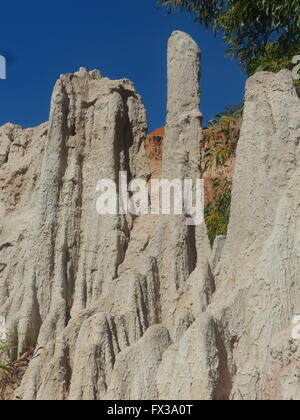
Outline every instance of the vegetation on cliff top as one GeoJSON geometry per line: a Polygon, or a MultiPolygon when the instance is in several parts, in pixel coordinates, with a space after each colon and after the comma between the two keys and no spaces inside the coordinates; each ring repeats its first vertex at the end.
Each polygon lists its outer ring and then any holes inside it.
{"type": "Polygon", "coordinates": [[[209,171],[214,174],[211,180],[211,196],[206,205],[205,210],[205,218],[207,226],[209,238],[212,245],[217,236],[222,235],[226,235],[229,221],[231,201],[232,179],[232,174],[240,132],[243,109],[243,105],[227,107],[224,113],[216,115],[215,119],[210,121],[210,127],[205,130],[205,146],[203,159],[204,165],[203,172],[209,171]]]}
{"type": "MultiPolygon", "coordinates": [[[[200,23],[215,34],[222,37],[227,46],[227,55],[238,60],[240,64],[248,75],[252,75],[258,71],[268,71],[277,72],[284,68],[291,70],[294,66],[293,57],[300,54],[300,0],[170,0],[157,0],[159,5],[167,8],[168,12],[181,11],[186,11],[195,17],[195,22],[200,23]]],[[[226,168],[235,156],[238,141],[243,107],[234,107],[219,115],[211,121],[210,128],[207,132],[206,147],[204,155],[204,171],[209,170],[215,173],[215,178],[211,180],[212,186],[212,196],[206,205],[205,216],[210,240],[212,244],[216,236],[226,234],[230,212],[232,176],[226,168]]],[[[300,97],[300,81],[295,81],[295,87],[300,97]]]]}
{"type": "Polygon", "coordinates": [[[237,59],[249,75],[253,75],[256,71],[263,70],[276,72],[283,68],[293,68],[292,57],[300,53],[300,0],[190,0],[157,0],[160,5],[167,7],[169,12],[186,10],[195,17],[195,21],[201,24],[223,38],[228,47],[227,54],[237,59]]]}

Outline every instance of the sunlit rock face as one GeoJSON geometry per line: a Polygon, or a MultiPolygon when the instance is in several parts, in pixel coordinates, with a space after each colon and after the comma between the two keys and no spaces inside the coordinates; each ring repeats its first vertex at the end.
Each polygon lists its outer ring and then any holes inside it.
{"type": "Polygon", "coordinates": [[[126,79],[113,81],[103,77],[96,71],[88,72],[83,68],[77,73],[61,76],[53,91],[49,122],[30,130],[9,124],[0,128],[0,316],[5,317],[11,347],[10,356],[12,361],[20,359],[29,347],[37,351],[26,359],[28,366],[14,398],[26,400],[175,399],[235,400],[252,399],[300,399],[300,346],[293,333],[293,318],[300,313],[300,213],[300,103],[293,87],[291,72],[258,73],[247,81],[243,122],[238,148],[233,185],[231,217],[227,238],[219,237],[212,253],[204,225],[188,228],[184,215],[162,216],[99,215],[96,210],[96,186],[99,179],[107,178],[119,185],[119,171],[127,171],[129,179],[139,178],[148,182],[150,178],[180,179],[201,177],[203,137],[199,82],[201,51],[189,35],[176,31],[171,36],[168,47],[168,103],[166,128],[147,137],[146,111],[132,83],[126,79]]]}

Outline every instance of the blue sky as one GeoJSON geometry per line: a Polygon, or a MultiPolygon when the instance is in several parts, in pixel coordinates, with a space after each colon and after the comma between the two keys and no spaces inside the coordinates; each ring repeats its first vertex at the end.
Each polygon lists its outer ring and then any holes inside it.
{"type": "Polygon", "coordinates": [[[192,17],[182,14],[167,15],[164,9],[158,9],[154,0],[118,0],[112,1],[96,0],[74,1],[66,0],[38,1],[34,0],[12,1],[1,3],[0,46],[0,53],[7,58],[7,80],[0,80],[0,125],[10,122],[27,127],[38,125],[48,119],[50,98],[54,83],[60,74],[73,72],[84,66],[89,70],[96,68],[104,75],[112,79],[126,77],[133,81],[148,111],[149,131],[164,125],[166,113],[166,58],[167,40],[173,30],[182,30],[189,33],[200,45],[203,53],[202,70],[202,94],[201,109],[206,121],[223,110],[226,105],[241,103],[244,94],[245,76],[237,64],[224,56],[226,48],[222,41],[194,23],[192,17]]]}

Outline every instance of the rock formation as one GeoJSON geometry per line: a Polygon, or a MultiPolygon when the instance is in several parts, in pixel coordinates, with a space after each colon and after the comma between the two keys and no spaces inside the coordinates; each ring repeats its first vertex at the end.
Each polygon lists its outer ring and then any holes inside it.
{"type": "Polygon", "coordinates": [[[163,141],[165,130],[164,126],[161,128],[156,130],[147,136],[145,141],[145,145],[146,155],[148,160],[151,173],[151,177],[154,179],[159,179],[161,176],[162,159],[163,147],[163,141]]]}
{"type": "MultiPolygon", "coordinates": [[[[146,111],[132,83],[127,80],[112,81],[101,76],[99,72],[80,69],[78,73],[61,76],[54,89],[49,122],[33,129],[25,129],[8,124],[0,128],[0,315],[6,318],[11,361],[20,357],[28,346],[36,348],[15,398],[24,400],[185,399],[227,400],[262,399],[300,399],[300,345],[292,337],[292,318],[300,312],[299,232],[300,172],[300,103],[293,86],[290,72],[258,73],[247,82],[243,123],[238,149],[233,191],[231,219],[227,238],[219,238],[211,252],[205,226],[187,226],[184,215],[162,216],[99,215],[96,211],[96,185],[100,178],[112,179],[119,186],[119,171],[127,171],[129,179],[140,178],[147,180],[159,173],[148,166],[147,157],[151,151],[151,140],[144,147],[147,131],[146,111]]],[[[199,79],[201,54],[197,45],[187,34],[177,31],[170,37],[168,53],[168,113],[163,148],[162,176],[167,179],[201,178],[201,154],[203,139],[201,124],[199,79]]]]}

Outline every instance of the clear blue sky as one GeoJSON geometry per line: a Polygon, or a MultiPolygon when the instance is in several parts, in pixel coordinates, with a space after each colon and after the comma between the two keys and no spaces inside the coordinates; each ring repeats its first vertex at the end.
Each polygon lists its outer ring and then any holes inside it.
{"type": "Polygon", "coordinates": [[[89,70],[96,68],[104,75],[112,79],[126,77],[134,82],[148,111],[149,131],[164,125],[166,110],[166,54],[167,40],[173,30],[182,30],[191,34],[201,47],[203,52],[202,71],[202,100],[201,109],[207,121],[227,105],[241,103],[244,93],[245,77],[237,64],[224,56],[225,46],[221,40],[215,38],[193,22],[193,18],[183,14],[167,15],[165,11],[157,8],[155,0],[116,0],[112,1],[96,0],[56,0],[46,1],[36,0],[18,1],[10,0],[1,3],[0,46],[0,54],[6,56],[8,64],[7,73],[7,80],[0,80],[0,125],[10,122],[27,127],[34,126],[48,120],[50,97],[54,83],[60,74],[73,72],[84,66],[89,70]]]}

